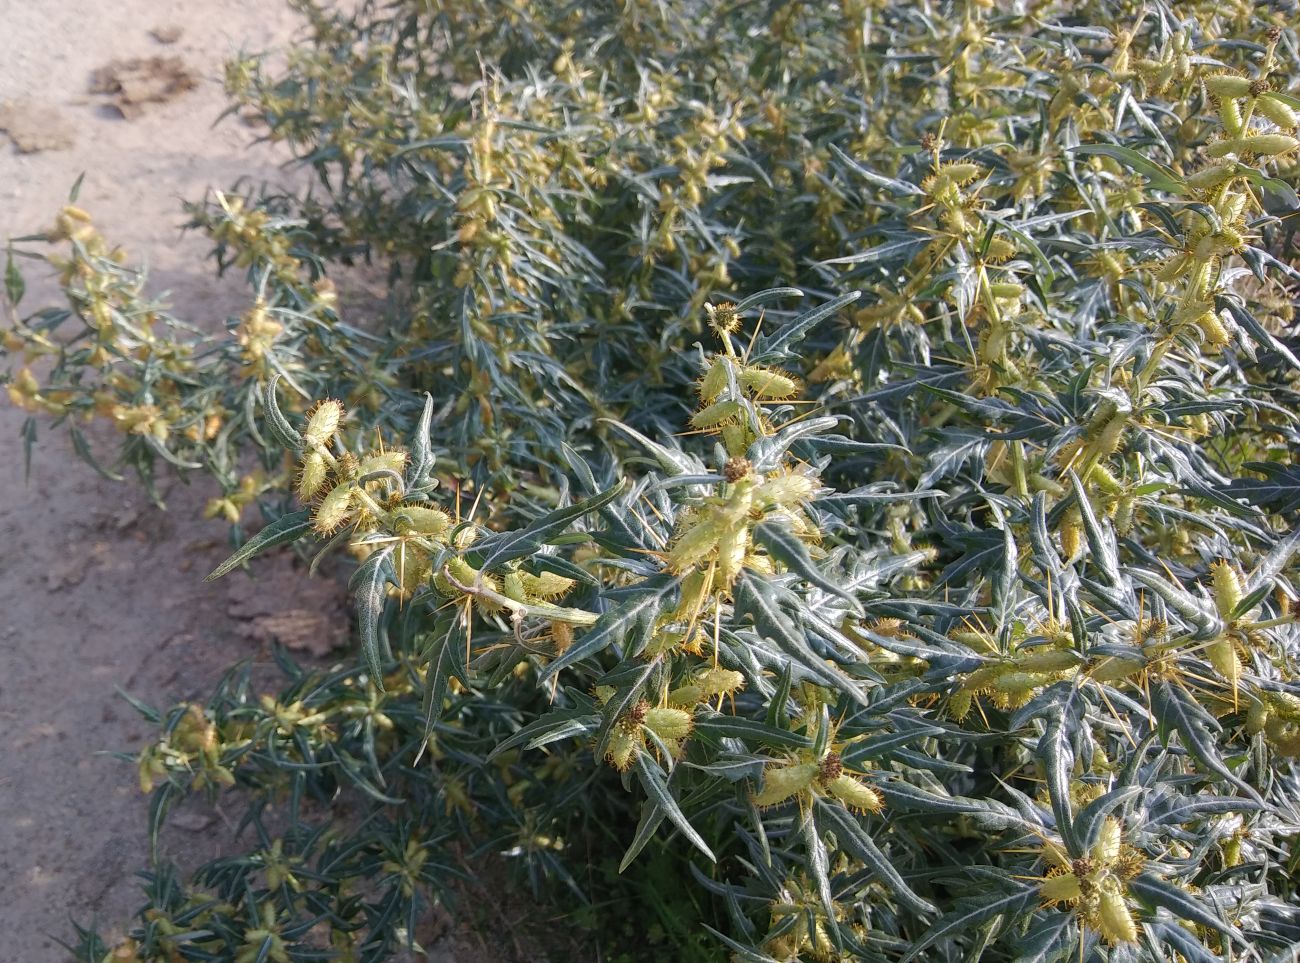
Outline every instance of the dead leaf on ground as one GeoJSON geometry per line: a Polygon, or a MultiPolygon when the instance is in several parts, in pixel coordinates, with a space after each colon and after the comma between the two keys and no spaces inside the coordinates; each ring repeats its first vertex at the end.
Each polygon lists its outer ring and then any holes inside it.
{"type": "Polygon", "coordinates": [[[109,96],[112,105],[128,120],[140,115],[145,104],[170,101],[197,86],[197,78],[180,57],[154,57],[114,61],[92,73],[90,92],[109,96]]]}
{"type": "Polygon", "coordinates": [[[0,127],[11,139],[20,153],[69,149],[75,142],[75,129],[62,115],[54,105],[27,99],[17,99],[0,103],[0,127]]]}
{"type": "Polygon", "coordinates": [[[350,622],[345,605],[345,593],[338,584],[327,578],[309,578],[306,573],[278,560],[257,566],[255,578],[241,577],[231,583],[227,613],[241,622],[241,634],[260,644],[278,643],[291,650],[321,658],[348,643],[350,622]]]}

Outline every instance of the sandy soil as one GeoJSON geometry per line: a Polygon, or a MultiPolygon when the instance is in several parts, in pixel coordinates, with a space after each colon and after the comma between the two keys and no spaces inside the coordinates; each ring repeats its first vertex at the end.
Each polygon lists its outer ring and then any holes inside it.
{"type": "MultiPolygon", "coordinates": [[[[53,963],[69,958],[56,940],[72,938],[70,918],[118,932],[142,900],[133,874],[145,853],[146,800],[135,785],[132,769],[102,753],[137,749],[150,730],[115,692],[116,686],[158,706],[204,694],[226,666],[242,658],[266,659],[237,580],[206,587],[200,579],[226,552],[223,525],[199,518],[208,490],[202,485],[169,484],[166,513],[151,507],[135,485],[104,481],[76,458],[57,433],[44,437],[34,453],[30,481],[24,483],[19,431],[25,415],[0,401],[0,663],[0,959],[25,963],[53,963]]],[[[282,182],[281,155],[253,143],[253,132],[233,119],[212,127],[225,104],[218,80],[223,59],[237,49],[262,50],[289,42],[299,22],[281,0],[0,0],[5,52],[0,59],[0,111],[7,100],[31,125],[13,123],[12,135],[44,150],[23,154],[0,134],[0,239],[47,229],[77,176],[86,172],[79,200],[108,237],[150,266],[155,294],[168,290],[178,315],[210,325],[246,306],[237,282],[219,282],[207,272],[203,239],[181,235],[181,202],[247,175],[282,182]],[[167,102],[145,105],[128,119],[90,90],[93,72],[117,58],[179,56],[198,78],[196,87],[167,102]]],[[[188,811],[169,837],[170,850],[189,862],[210,854],[225,834],[220,811],[188,811]]],[[[451,937],[441,940],[429,960],[495,960],[477,938],[463,952],[451,937]]],[[[56,302],[51,282],[29,272],[26,310],[56,302]]],[[[266,574],[291,579],[303,578],[278,559],[266,574]]],[[[330,587],[316,584],[320,605],[335,604],[330,587]]]]}

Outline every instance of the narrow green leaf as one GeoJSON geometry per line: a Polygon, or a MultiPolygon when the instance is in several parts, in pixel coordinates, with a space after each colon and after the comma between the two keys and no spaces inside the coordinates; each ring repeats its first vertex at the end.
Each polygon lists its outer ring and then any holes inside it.
{"type": "Polygon", "coordinates": [[[689,841],[711,861],[716,862],[716,857],[703,839],[683,814],[660,769],[645,752],[637,753],[635,768],[640,782],[652,802],[663,811],[667,817],[689,841]]]}
{"type": "Polygon", "coordinates": [[[287,449],[296,451],[301,450],[303,442],[301,434],[291,425],[279,407],[276,392],[276,387],[282,376],[277,372],[269,379],[263,394],[263,401],[267,416],[267,425],[270,432],[277,442],[287,449]]]}
{"type": "Polygon", "coordinates": [[[778,359],[785,356],[791,346],[801,340],[816,325],[842,308],[858,300],[861,295],[861,291],[851,291],[837,297],[797,317],[777,330],[769,337],[761,339],[751,356],[752,361],[759,362],[778,359]]]}
{"type": "Polygon", "coordinates": [[[771,556],[810,583],[848,602],[856,614],[862,614],[861,605],[855,597],[834,581],[823,574],[809,554],[806,544],[795,535],[785,521],[777,519],[762,522],[752,530],[754,539],[769,551],[771,556]]]}
{"type": "Polygon", "coordinates": [[[979,902],[942,918],[918,941],[911,945],[907,953],[902,956],[898,963],[908,963],[919,956],[930,947],[948,935],[969,930],[996,916],[1018,919],[1031,906],[1037,902],[1037,887],[1021,887],[1004,894],[979,902]]]}
{"type": "Polygon", "coordinates": [[[426,393],[422,412],[411,440],[411,460],[407,475],[409,482],[408,487],[414,490],[425,487],[436,462],[433,450],[431,435],[432,420],[434,403],[431,395],[426,393]]]}
{"type": "Polygon", "coordinates": [[[622,874],[631,864],[651,839],[665,818],[665,813],[662,807],[652,800],[646,800],[643,804],[641,817],[633,840],[626,851],[620,863],[618,872],[622,874]]]}
{"type": "Polygon", "coordinates": [[[734,310],[739,315],[751,308],[773,301],[785,298],[801,298],[805,296],[803,291],[797,288],[789,287],[778,287],[763,290],[749,296],[736,303],[734,310]]]}
{"type": "Polygon", "coordinates": [[[1178,195],[1186,194],[1189,190],[1182,178],[1172,170],[1146,157],[1132,148],[1111,144],[1092,144],[1073,147],[1073,153],[1091,156],[1097,155],[1110,157],[1132,170],[1146,177],[1155,189],[1178,195]]]}
{"type": "Polygon", "coordinates": [[[1264,803],[1257,792],[1232,772],[1222,760],[1214,736],[1221,730],[1217,721],[1184,690],[1173,681],[1161,680],[1151,686],[1151,709],[1165,736],[1166,745],[1169,732],[1177,732],[1188,752],[1205,770],[1230,782],[1257,802],[1264,803]]]}
{"type": "Polygon", "coordinates": [[[379,631],[379,623],[384,611],[385,599],[384,587],[389,580],[389,559],[392,553],[392,547],[377,551],[369,556],[355,572],[350,583],[355,593],[358,625],[363,653],[371,680],[377,689],[383,692],[383,656],[379,631]]]}
{"type": "Polygon", "coordinates": [[[937,908],[927,900],[917,895],[906,883],[892,862],[879,848],[857,818],[838,805],[819,798],[816,804],[817,817],[835,834],[839,847],[871,869],[883,885],[913,912],[921,914],[932,914],[937,912],[937,908]]]}
{"type": "Polygon", "coordinates": [[[1162,907],[1182,919],[1217,931],[1225,937],[1241,944],[1245,943],[1240,931],[1216,915],[1181,888],[1150,873],[1143,873],[1129,882],[1129,892],[1152,907],[1162,907]]]}
{"type": "Polygon", "coordinates": [[[522,529],[490,535],[475,544],[468,556],[472,564],[485,569],[531,555],[550,539],[561,534],[572,524],[586,514],[596,511],[613,501],[623,491],[624,483],[619,483],[574,505],[552,511],[541,516],[522,529]]]}
{"type": "Polygon", "coordinates": [[[601,616],[593,626],[562,655],[547,665],[539,674],[539,682],[544,683],[562,670],[622,640],[638,623],[656,616],[665,602],[677,589],[678,580],[674,578],[662,578],[643,583],[643,589],[601,616]]]}
{"type": "Polygon", "coordinates": [[[253,557],[271,548],[294,541],[311,531],[310,510],[302,510],[282,516],[264,527],[206,577],[204,581],[212,581],[223,576],[253,557]]]}
{"type": "Polygon", "coordinates": [[[12,246],[8,251],[4,276],[4,283],[6,295],[11,305],[16,306],[20,303],[24,296],[26,288],[24,279],[14,260],[12,246]]]}

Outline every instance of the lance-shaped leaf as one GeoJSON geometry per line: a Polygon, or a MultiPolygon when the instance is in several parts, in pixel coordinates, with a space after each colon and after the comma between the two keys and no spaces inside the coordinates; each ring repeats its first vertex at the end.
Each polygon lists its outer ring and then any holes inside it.
{"type": "Polygon", "coordinates": [[[276,389],[282,376],[275,372],[268,381],[263,396],[263,400],[267,416],[267,426],[275,440],[285,448],[294,451],[301,450],[303,442],[301,434],[292,426],[279,408],[276,389]]]}
{"type": "Polygon", "coordinates": [[[819,797],[816,802],[816,815],[824,827],[834,832],[839,847],[871,869],[882,884],[892,892],[900,902],[914,912],[922,914],[932,914],[938,912],[934,905],[916,894],[907,884],[890,859],[879,849],[870,835],[855,817],[841,806],[819,797]]]}
{"type": "Polygon", "coordinates": [[[1072,718],[1079,692],[1071,686],[1067,689],[1063,688],[1056,711],[1048,714],[1043,734],[1038,745],[1038,755],[1043,765],[1044,775],[1057,828],[1068,851],[1075,857],[1084,855],[1084,845],[1077,835],[1071,805],[1070,782],[1073,771],[1074,753],[1069,738],[1073,722],[1078,721],[1072,718]]]}
{"type": "Polygon", "coordinates": [[[637,591],[627,594],[617,606],[600,616],[593,626],[564,653],[545,667],[539,674],[539,681],[544,683],[560,671],[623,640],[638,627],[650,623],[659,613],[668,598],[675,593],[680,580],[664,576],[658,576],[640,584],[637,591]]]}
{"type": "Polygon", "coordinates": [[[1229,923],[1212,912],[1190,894],[1170,882],[1150,873],[1142,873],[1128,883],[1130,893],[1149,905],[1155,907],[1162,907],[1182,919],[1215,930],[1228,939],[1238,943],[1244,943],[1241,933],[1229,923]]]}
{"type": "Polygon", "coordinates": [[[1161,680],[1151,686],[1151,709],[1167,744],[1169,733],[1177,732],[1188,752],[1205,770],[1226,780],[1245,792],[1251,799],[1262,804],[1263,800],[1255,790],[1229,769],[1222,759],[1214,736],[1221,731],[1218,723],[1188,692],[1171,680],[1161,680]]]}
{"type": "Polygon", "coordinates": [[[271,548],[294,541],[311,531],[310,510],[302,510],[282,516],[264,527],[206,577],[204,581],[212,581],[220,578],[253,557],[271,548]]]}
{"type": "Polygon", "coordinates": [[[535,749],[563,739],[586,737],[600,725],[600,716],[584,712],[579,708],[553,711],[523,727],[498,744],[487,757],[488,762],[494,761],[507,751],[521,746],[527,749],[535,749]]]}
{"type": "Polygon", "coordinates": [[[643,803],[641,817],[633,840],[624,854],[619,865],[619,874],[623,873],[632,863],[654,835],[666,816],[665,809],[652,799],[648,799],[643,803]]]}
{"type": "Polygon", "coordinates": [[[1022,939],[1017,940],[1015,963],[1057,963],[1067,958],[1066,954],[1070,948],[1076,924],[1074,914],[1054,911],[1036,920],[1022,939]]]}
{"type": "Polygon", "coordinates": [[[1036,887],[1017,886],[1009,891],[988,898],[966,901],[966,905],[936,922],[921,939],[911,945],[907,952],[900,958],[899,963],[906,963],[919,957],[930,947],[951,934],[972,930],[995,916],[1002,916],[1009,920],[1018,919],[1037,902],[1038,892],[1036,887]]]}
{"type": "Polygon", "coordinates": [[[1107,585],[1118,586],[1122,584],[1117,551],[1113,534],[1103,529],[1098,520],[1082,484],[1076,473],[1071,469],[1069,476],[1093,562],[1107,585]]]}
{"type": "Polygon", "coordinates": [[[588,513],[596,511],[613,501],[624,488],[621,482],[606,490],[571,506],[546,513],[522,529],[492,534],[475,543],[466,558],[476,567],[487,568],[532,555],[548,541],[563,533],[576,521],[588,513]]]}
{"type": "Polygon", "coordinates": [[[391,577],[390,557],[393,550],[389,547],[375,552],[365,560],[352,576],[350,586],[355,595],[358,625],[363,653],[372,683],[380,690],[384,688],[382,667],[384,659],[383,645],[380,634],[380,623],[385,607],[385,586],[391,577]]]}
{"type": "Polygon", "coordinates": [[[408,489],[419,490],[427,487],[436,462],[431,439],[431,432],[434,406],[433,397],[426,392],[424,406],[411,440],[411,458],[407,473],[408,489]]]}
{"type": "Polygon", "coordinates": [[[756,347],[750,354],[750,360],[756,363],[764,363],[785,358],[790,352],[790,347],[799,341],[816,325],[844,307],[856,301],[861,295],[861,291],[852,291],[841,295],[797,317],[781,327],[768,337],[760,339],[756,347]]]}
{"type": "Polygon", "coordinates": [[[805,674],[865,705],[867,701],[861,685],[811,650],[799,629],[789,615],[782,611],[774,596],[771,585],[761,578],[745,571],[738,581],[735,596],[736,614],[751,616],[759,634],[769,639],[801,668],[805,674]]]}
{"type": "Polygon", "coordinates": [[[1215,638],[1223,632],[1223,624],[1214,607],[1208,600],[1196,598],[1180,586],[1171,583],[1157,574],[1134,566],[1128,570],[1129,575],[1135,580],[1153,591],[1172,609],[1188,620],[1197,629],[1196,638],[1201,639],[1215,638]]]}
{"type": "Polygon", "coordinates": [[[862,608],[856,598],[833,580],[824,575],[809,554],[806,544],[795,535],[785,521],[776,519],[762,522],[753,529],[754,539],[766,549],[772,557],[813,585],[848,602],[856,613],[861,614],[862,608]]]}
{"type": "Polygon", "coordinates": [[[661,769],[648,754],[641,752],[636,756],[635,769],[640,782],[650,800],[662,810],[664,814],[683,835],[711,861],[717,862],[712,851],[682,812],[676,799],[673,795],[661,769]]]}
{"type": "Polygon", "coordinates": [[[1090,144],[1073,147],[1073,153],[1085,155],[1098,155],[1110,157],[1136,172],[1146,177],[1155,189],[1179,195],[1186,194],[1189,190],[1183,178],[1173,171],[1131,148],[1115,144],[1090,144]]]}
{"type": "Polygon", "coordinates": [[[468,684],[465,660],[466,631],[462,612],[457,608],[447,620],[446,631],[435,633],[433,642],[426,656],[426,667],[422,705],[425,723],[424,728],[424,742],[421,747],[422,753],[442,713],[451,679],[455,677],[468,684]]]}
{"type": "Polygon", "coordinates": [[[804,292],[798,288],[788,287],[778,287],[763,290],[755,293],[743,299],[735,304],[734,311],[740,316],[750,309],[772,301],[787,298],[804,298],[804,292]]]}

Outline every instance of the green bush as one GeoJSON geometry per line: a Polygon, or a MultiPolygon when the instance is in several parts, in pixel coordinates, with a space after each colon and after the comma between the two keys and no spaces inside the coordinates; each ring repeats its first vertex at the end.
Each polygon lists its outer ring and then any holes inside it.
{"type": "Polygon", "coordinates": [[[237,669],[207,703],[153,713],[160,735],[137,759],[158,819],[187,791],[239,793],[256,844],[185,879],[156,864],[133,936],[114,949],[82,930],[77,960],[383,960],[409,941],[422,911],[453,893],[458,840],[504,854],[549,898],[577,901],[611,953],[684,960],[1289,960],[1300,931],[1295,882],[1300,834],[1300,688],[1296,681],[1297,360],[1286,218],[1294,214],[1297,49],[1290,4],[1066,2],[619,3],[373,0],[352,18],[302,2],[314,35],[276,72],[255,58],[229,65],[232,110],[257,117],[317,175],[302,196],[226,192],[190,209],[225,269],[246,271],[254,300],[222,333],[200,333],[147,301],[141,275],[71,206],[53,231],[70,307],[31,314],[6,333],[12,401],[67,429],[89,458],[79,419],[107,417],[125,436],[107,471],[204,470],[222,486],[209,511],[230,521],[238,549],[215,577],[278,545],[349,560],[360,658],[329,672],[284,663],[284,689],[260,696],[237,669]],[[388,270],[388,298],[379,316],[345,320],[333,282],[362,260],[388,270]]]}

